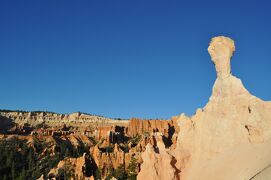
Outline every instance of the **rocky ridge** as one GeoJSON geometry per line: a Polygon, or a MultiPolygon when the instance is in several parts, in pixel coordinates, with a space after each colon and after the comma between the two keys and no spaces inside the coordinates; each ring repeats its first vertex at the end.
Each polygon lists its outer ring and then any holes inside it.
{"type": "Polygon", "coordinates": [[[18,124],[28,123],[32,125],[34,125],[40,123],[48,123],[52,124],[57,123],[96,123],[104,125],[105,124],[115,124],[119,123],[122,124],[126,124],[129,122],[126,120],[118,119],[113,119],[100,116],[77,112],[69,114],[60,114],[51,112],[37,111],[30,112],[24,111],[23,111],[22,111],[0,110],[0,116],[2,116],[12,120],[14,122],[18,124]]]}
{"type": "Polygon", "coordinates": [[[162,146],[159,147],[159,151],[156,151],[152,148],[147,148],[142,155],[143,160],[142,169],[138,175],[139,180],[147,178],[150,179],[184,179],[188,180],[207,179],[226,179],[249,179],[266,167],[271,164],[271,159],[269,156],[271,152],[271,102],[266,102],[250,94],[244,87],[241,80],[231,74],[230,60],[235,48],[233,40],[226,37],[220,36],[212,39],[208,50],[215,65],[217,76],[209,101],[203,109],[198,109],[195,115],[191,117],[186,116],[183,114],[178,117],[179,130],[176,148],[169,150],[162,146]]]}

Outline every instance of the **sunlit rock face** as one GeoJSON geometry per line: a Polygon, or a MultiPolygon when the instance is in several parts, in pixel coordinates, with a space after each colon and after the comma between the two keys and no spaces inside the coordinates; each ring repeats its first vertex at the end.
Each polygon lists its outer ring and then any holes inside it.
{"type": "Polygon", "coordinates": [[[175,161],[174,157],[172,156],[168,150],[166,150],[164,144],[160,142],[158,142],[157,147],[159,149],[159,153],[156,152],[158,151],[154,149],[152,145],[148,144],[144,153],[142,153],[142,158],[144,159],[144,163],[142,164],[141,168],[143,171],[142,172],[138,174],[137,179],[142,179],[155,180],[176,179],[177,179],[178,174],[176,170],[177,169],[174,169],[172,165],[174,165],[175,161]]]}
{"type": "Polygon", "coordinates": [[[231,70],[230,61],[235,49],[234,41],[232,39],[223,36],[213,37],[208,48],[208,51],[210,55],[213,62],[214,62],[218,78],[226,78],[230,76],[231,70]]]}
{"type": "Polygon", "coordinates": [[[190,180],[219,179],[221,180],[234,179],[238,180],[249,179],[266,167],[271,163],[270,153],[271,151],[271,103],[262,100],[250,94],[243,85],[241,80],[231,74],[230,60],[235,50],[234,42],[229,38],[221,36],[212,38],[208,50],[212,60],[214,62],[217,74],[217,78],[213,87],[211,97],[205,107],[197,110],[195,115],[188,117],[183,114],[177,118],[179,129],[176,148],[171,150],[163,149],[161,152],[166,152],[167,160],[170,154],[170,162],[168,166],[164,165],[163,155],[159,150],[155,151],[156,155],[151,158],[146,158],[146,153],[142,156],[143,160],[142,169],[138,176],[140,180],[148,174],[154,174],[160,177],[158,173],[162,170],[157,165],[164,166],[163,171],[170,173],[166,179],[186,179],[190,180]],[[153,168],[148,160],[154,163],[153,168]]]}

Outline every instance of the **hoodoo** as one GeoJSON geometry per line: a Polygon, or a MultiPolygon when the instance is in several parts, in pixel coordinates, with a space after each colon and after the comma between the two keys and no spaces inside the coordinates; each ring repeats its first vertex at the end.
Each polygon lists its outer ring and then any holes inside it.
{"type": "Polygon", "coordinates": [[[145,120],[134,118],[128,120],[112,119],[80,112],[69,114],[60,114],[51,112],[39,111],[28,112],[24,111],[0,110],[0,145],[4,163],[14,170],[5,171],[7,179],[14,177],[26,177],[45,179],[62,178],[65,174],[65,179],[114,179],[165,180],[226,180],[271,179],[271,102],[266,102],[254,96],[243,86],[242,81],[233,75],[231,71],[231,58],[235,50],[234,41],[226,36],[213,37],[207,49],[215,66],[217,77],[213,86],[209,101],[203,108],[197,109],[195,115],[189,117],[184,114],[179,115],[167,120],[145,120]],[[10,153],[19,157],[27,157],[23,162],[20,158],[13,164],[14,158],[10,158],[10,153]],[[27,171],[19,171],[22,165],[26,167],[32,167],[27,171]],[[10,149],[15,149],[11,153],[10,149]]]}
{"type": "Polygon", "coordinates": [[[215,65],[217,76],[209,101],[203,109],[198,109],[193,117],[188,117],[183,114],[178,117],[177,121],[180,129],[178,135],[176,149],[167,149],[160,145],[157,150],[150,147],[146,149],[142,156],[143,162],[141,171],[138,175],[138,179],[143,180],[146,176],[150,179],[183,179],[188,180],[209,179],[218,179],[223,180],[234,179],[239,180],[255,178],[263,171],[271,165],[271,160],[270,156],[271,150],[271,102],[266,102],[250,94],[242,84],[241,80],[232,75],[231,70],[230,62],[235,49],[234,41],[227,37],[220,36],[212,38],[208,51],[215,65]]]}

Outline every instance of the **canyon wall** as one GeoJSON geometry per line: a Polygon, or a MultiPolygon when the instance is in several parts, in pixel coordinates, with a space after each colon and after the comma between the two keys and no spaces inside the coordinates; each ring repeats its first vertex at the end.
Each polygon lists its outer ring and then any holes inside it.
{"type": "Polygon", "coordinates": [[[89,123],[96,123],[97,125],[114,124],[119,124],[123,125],[128,124],[128,120],[121,120],[113,119],[95,115],[92,115],[84,113],[79,112],[68,114],[61,114],[50,112],[34,111],[32,112],[20,111],[0,110],[0,115],[7,118],[12,120],[13,121],[18,124],[28,123],[33,125],[44,122],[52,125],[58,123],[62,124],[64,123],[68,124],[70,123],[74,125],[78,124],[89,123]]]}

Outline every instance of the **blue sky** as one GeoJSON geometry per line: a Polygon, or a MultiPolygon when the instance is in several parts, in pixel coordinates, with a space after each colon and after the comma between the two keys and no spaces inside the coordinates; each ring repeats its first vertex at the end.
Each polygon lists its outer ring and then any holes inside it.
{"type": "Polygon", "coordinates": [[[236,52],[232,61],[232,68],[233,74],[241,78],[247,89],[255,95],[265,100],[271,100],[271,22],[271,4],[267,1],[207,1],[180,1],[116,0],[112,1],[96,0],[80,1],[58,0],[22,1],[0,0],[0,77],[1,81],[0,90],[0,109],[44,110],[65,113],[80,111],[112,117],[128,118],[132,117],[151,118],[169,118],[184,112],[191,115],[195,112],[196,108],[203,107],[211,94],[211,89],[216,77],[214,67],[210,60],[207,49],[211,37],[219,35],[229,36],[235,40],[236,52]]]}

